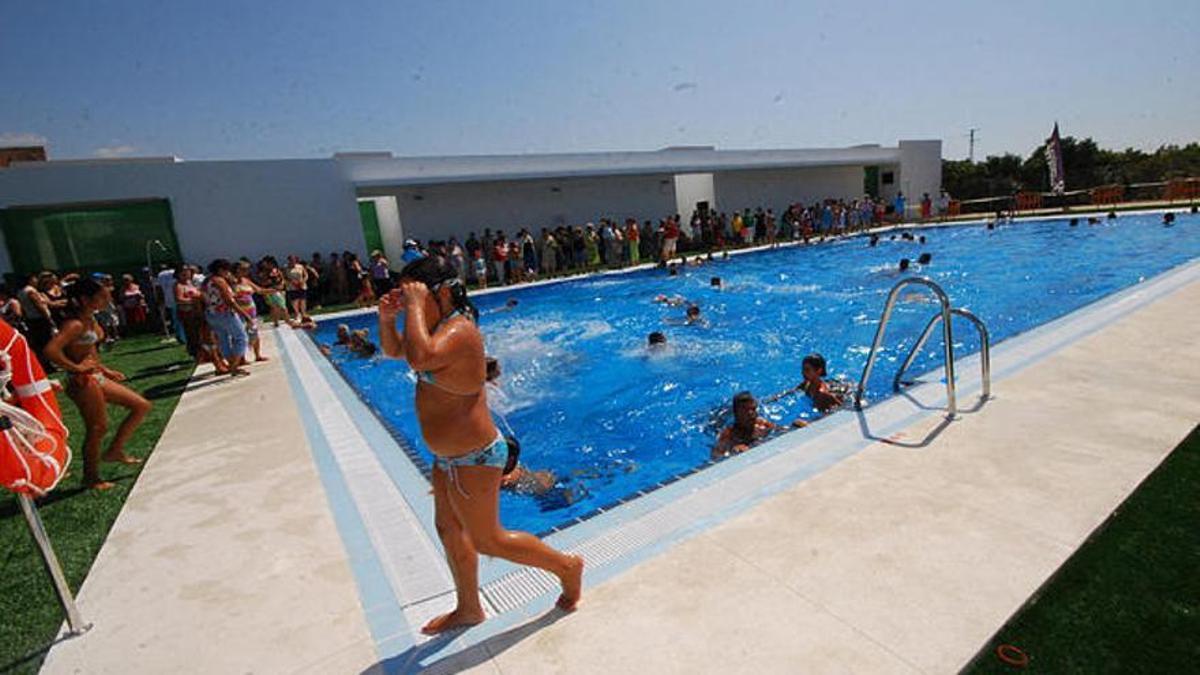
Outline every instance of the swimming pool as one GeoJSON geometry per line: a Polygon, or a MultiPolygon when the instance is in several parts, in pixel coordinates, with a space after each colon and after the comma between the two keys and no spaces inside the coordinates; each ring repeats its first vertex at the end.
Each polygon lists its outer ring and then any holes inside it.
{"type": "MultiPolygon", "coordinates": [[[[886,294],[899,277],[895,262],[929,252],[933,263],[916,271],[942,284],[955,305],[970,309],[987,323],[995,342],[1012,336],[1200,256],[1200,217],[1181,214],[1174,228],[1162,228],[1159,215],[1140,215],[1071,228],[1066,220],[1023,222],[988,230],[979,225],[921,229],[925,244],[884,237],[875,248],[859,237],[812,246],[756,252],[684,271],[675,278],[658,269],[595,277],[475,297],[489,352],[503,363],[502,398],[495,403],[521,438],[524,464],[556,472],[560,486],[545,498],[505,494],[500,505],[505,525],[545,533],[705,465],[715,436],[712,414],[743,388],[763,398],[798,383],[801,358],[814,350],[827,356],[831,376],[853,379],[861,372],[886,294]],[[681,326],[684,309],[653,304],[655,294],[681,295],[700,304],[708,326],[681,326]],[[647,333],[658,329],[667,334],[669,347],[650,356],[644,347],[647,333]],[[520,301],[512,311],[501,311],[509,297],[520,301]],[[720,290],[709,285],[712,275],[724,280],[720,290]]],[[[345,379],[419,463],[428,458],[412,411],[415,381],[406,365],[395,361],[354,359],[336,351],[330,359],[345,379]]],[[[874,400],[889,396],[891,376],[935,308],[915,291],[896,310],[881,357],[866,392],[874,400]]],[[[807,399],[792,397],[764,407],[767,417],[783,424],[797,417],[815,417],[807,399]]],[[[320,323],[313,338],[331,343],[337,322],[375,330],[374,314],[320,323]]],[[[957,355],[977,351],[975,332],[955,322],[957,355]]],[[[928,370],[940,364],[938,340],[931,339],[912,371],[928,370]]],[[[959,379],[978,377],[974,371],[959,371],[959,379]]]]}

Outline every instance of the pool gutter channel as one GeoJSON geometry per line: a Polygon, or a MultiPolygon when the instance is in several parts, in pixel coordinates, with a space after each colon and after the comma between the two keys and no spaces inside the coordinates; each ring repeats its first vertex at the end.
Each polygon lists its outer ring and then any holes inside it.
{"type": "MultiPolygon", "coordinates": [[[[703,464],[642,492],[642,496],[595,509],[568,526],[551,532],[546,539],[551,545],[584,556],[591,586],[643,561],[679,541],[696,534],[894,434],[932,416],[944,415],[945,392],[939,380],[920,381],[941,370],[939,366],[916,378],[919,382],[860,411],[831,416],[815,422],[802,432],[785,434],[746,453],[720,462],[703,464]]],[[[1091,303],[1064,316],[992,345],[993,383],[999,382],[1150,302],[1200,278],[1200,261],[1189,262],[1091,303]]],[[[437,651],[438,658],[469,647],[548,608],[558,593],[557,579],[542,571],[492,559],[481,567],[481,595],[492,621],[461,635],[437,651]]],[[[292,362],[309,361],[302,371],[319,370],[328,393],[320,400],[339,404],[358,425],[357,442],[378,457],[390,454],[387,442],[409,454],[336,372],[309,341],[290,334],[281,341],[292,362]],[[328,381],[334,375],[342,387],[328,381]]],[[[406,580],[394,574],[388,579],[411,627],[453,605],[453,588],[445,574],[442,584],[422,585],[427,592],[415,593],[406,580]]],[[[431,505],[411,503],[426,495],[413,493],[412,478],[397,480],[396,471],[387,471],[392,487],[413,516],[406,521],[424,540],[421,549],[439,551],[431,521],[431,505]]],[[[402,647],[422,644],[424,636],[412,635],[407,639],[379,643],[380,656],[385,658],[402,647]]],[[[958,377],[964,401],[981,391],[977,376],[958,377]]],[[[964,374],[978,372],[978,353],[957,361],[964,374]]],[[[381,547],[396,552],[395,543],[372,538],[370,545],[382,554],[381,547]]],[[[440,555],[406,563],[443,566],[440,555]]],[[[959,415],[987,411],[985,406],[972,406],[959,415]]],[[[335,429],[322,428],[323,434],[344,434],[345,426],[335,429]]],[[[298,379],[306,390],[315,385],[307,376],[298,379]]],[[[369,521],[368,506],[358,503],[362,518],[369,521]]],[[[415,465],[410,473],[420,475],[415,465]]]]}

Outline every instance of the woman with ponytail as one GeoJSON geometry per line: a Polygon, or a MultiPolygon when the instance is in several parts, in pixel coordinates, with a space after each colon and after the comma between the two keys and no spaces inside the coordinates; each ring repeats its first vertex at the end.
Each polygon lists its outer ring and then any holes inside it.
{"type": "Polygon", "coordinates": [[[121,383],[126,379],[124,374],[102,365],[97,347],[104,341],[104,332],[94,314],[107,307],[111,300],[110,290],[90,277],[81,277],[70,286],[67,295],[68,302],[59,331],[45,347],[45,355],[57,367],[67,373],[66,393],[78,407],[86,425],[84,448],[84,484],[99,491],[109,489],[114,485],[101,479],[99,469],[100,461],[135,464],[141,461],[127,455],[123,447],[151,409],[151,402],[121,383]],[[100,447],[108,428],[108,404],[125,407],[129,411],[102,457],[100,447]]]}
{"type": "Polygon", "coordinates": [[[435,504],[435,522],[456,585],[457,605],[453,611],[429,621],[421,630],[428,635],[484,621],[478,586],[478,553],[503,558],[520,564],[536,566],[558,576],[563,589],[557,604],[566,612],[574,609],[581,594],[583,559],[554,550],[529,533],[505,530],[499,521],[499,494],[502,475],[516,465],[508,440],[497,430],[489,411],[486,392],[486,366],[483,339],[476,323],[478,315],[451,263],[438,254],[410,262],[400,274],[399,288],[382,297],[379,308],[380,345],[387,356],[405,359],[417,373],[416,412],[425,441],[435,456],[432,481],[435,504]],[[396,321],[403,314],[403,333],[397,330],[396,321]]]}

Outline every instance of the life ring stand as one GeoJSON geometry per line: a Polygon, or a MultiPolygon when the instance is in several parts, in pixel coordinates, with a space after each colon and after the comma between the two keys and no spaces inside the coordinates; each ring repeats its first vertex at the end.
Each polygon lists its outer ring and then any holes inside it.
{"type": "Polygon", "coordinates": [[[69,627],[68,637],[79,635],[91,628],[82,619],[33,500],[53,490],[64,476],[71,461],[71,453],[67,443],[68,431],[62,419],[53,388],[39,362],[33,355],[24,337],[0,318],[0,486],[15,494],[59,599],[69,627]],[[11,384],[15,400],[6,398],[11,384]]]}
{"type": "Polygon", "coordinates": [[[10,491],[35,497],[43,496],[55,487],[65,474],[71,460],[71,454],[67,441],[68,434],[53,389],[40,364],[33,355],[23,336],[7,323],[0,319],[0,393],[6,393],[8,384],[12,385],[15,401],[11,402],[0,399],[0,486],[10,491]]]}

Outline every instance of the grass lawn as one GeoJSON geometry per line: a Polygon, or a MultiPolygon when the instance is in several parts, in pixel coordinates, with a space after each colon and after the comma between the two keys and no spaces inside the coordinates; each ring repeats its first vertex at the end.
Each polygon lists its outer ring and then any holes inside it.
{"type": "Polygon", "coordinates": [[[1199,426],[1142,484],[1019,613],[1006,624],[963,672],[974,673],[1001,673],[1018,671],[997,658],[996,647],[1005,644],[1017,646],[1028,656],[1030,671],[1047,673],[1196,672],[1200,658],[1200,430],[1199,426]]]}
{"type": "MultiPolygon", "coordinates": [[[[0,497],[0,618],[0,671],[34,672],[41,663],[42,650],[55,636],[64,618],[14,495],[5,492],[0,497]]],[[[75,452],[68,477],[49,496],[39,502],[39,509],[71,588],[78,590],[140,472],[140,466],[104,465],[102,476],[118,485],[102,494],[82,489],[82,445],[84,434],[82,420],[74,404],[61,393],[58,399],[70,432],[70,445],[75,452]]],[[[145,459],[154,448],[167,423],[194,368],[184,348],[173,342],[163,344],[161,335],[124,339],[102,357],[105,363],[129,377],[128,384],[153,401],[153,409],[126,448],[131,455],[145,459]]],[[[119,409],[111,408],[110,436],[116,431],[119,409]]]]}

